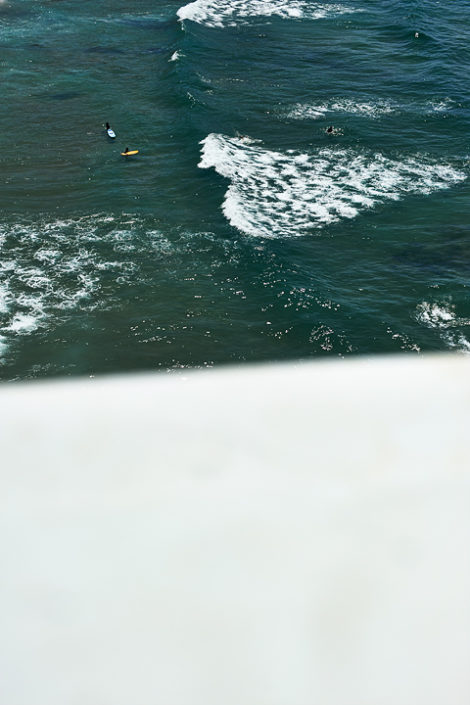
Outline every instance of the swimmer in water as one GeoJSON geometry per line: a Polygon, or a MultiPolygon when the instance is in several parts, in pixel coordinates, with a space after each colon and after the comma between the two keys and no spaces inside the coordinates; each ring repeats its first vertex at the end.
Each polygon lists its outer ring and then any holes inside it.
{"type": "Polygon", "coordinates": [[[331,125],[327,128],[326,133],[330,134],[333,133],[334,129],[331,125]]]}

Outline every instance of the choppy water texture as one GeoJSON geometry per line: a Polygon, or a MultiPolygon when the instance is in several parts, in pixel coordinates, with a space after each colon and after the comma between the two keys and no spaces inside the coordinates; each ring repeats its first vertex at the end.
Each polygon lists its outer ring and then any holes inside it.
{"type": "Polygon", "coordinates": [[[249,360],[274,360],[398,351],[470,350],[470,204],[469,200],[470,66],[470,6],[462,0],[445,3],[426,0],[321,2],[314,0],[200,0],[184,5],[166,0],[110,1],[7,0],[0,3],[0,73],[2,86],[0,224],[0,377],[5,380],[143,369],[175,369],[249,360]],[[105,136],[106,120],[118,134],[114,142],[105,136]],[[140,149],[136,158],[122,158],[123,148],[140,149]]]}

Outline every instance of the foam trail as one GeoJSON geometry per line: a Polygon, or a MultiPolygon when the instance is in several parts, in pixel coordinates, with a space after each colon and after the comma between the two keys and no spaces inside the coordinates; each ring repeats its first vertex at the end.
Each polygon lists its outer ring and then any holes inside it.
{"type": "Polygon", "coordinates": [[[372,102],[362,101],[356,102],[352,100],[341,100],[339,99],[324,103],[315,105],[303,104],[299,103],[290,108],[286,116],[291,119],[318,119],[322,118],[329,113],[337,113],[342,112],[366,117],[374,119],[386,114],[391,114],[397,110],[397,105],[389,101],[380,101],[372,102]]]}
{"type": "Polygon", "coordinates": [[[372,119],[377,119],[385,115],[401,113],[423,115],[448,112],[453,109],[453,103],[449,98],[438,101],[427,101],[423,103],[415,102],[404,104],[391,100],[380,99],[375,101],[365,100],[355,101],[351,99],[336,98],[318,104],[298,103],[289,107],[281,116],[297,120],[313,119],[314,120],[323,118],[330,113],[342,113],[355,115],[372,119]]]}
{"type": "Polygon", "coordinates": [[[341,14],[357,12],[358,10],[349,8],[339,3],[323,3],[312,0],[196,0],[178,9],[177,14],[180,21],[189,20],[212,27],[235,26],[239,23],[244,22],[253,17],[267,17],[276,16],[286,19],[320,19],[341,14]]]}
{"type": "Polygon", "coordinates": [[[428,194],[435,190],[442,189],[465,179],[465,174],[449,166],[429,163],[419,158],[408,158],[401,162],[389,159],[380,154],[367,154],[341,149],[325,148],[308,154],[292,150],[286,152],[270,151],[255,144],[250,144],[240,138],[230,138],[224,135],[211,133],[202,142],[201,168],[213,168],[230,181],[223,205],[223,212],[232,225],[248,235],[267,237],[306,235],[314,229],[344,218],[354,218],[360,211],[387,200],[397,200],[407,194],[428,194]]]}

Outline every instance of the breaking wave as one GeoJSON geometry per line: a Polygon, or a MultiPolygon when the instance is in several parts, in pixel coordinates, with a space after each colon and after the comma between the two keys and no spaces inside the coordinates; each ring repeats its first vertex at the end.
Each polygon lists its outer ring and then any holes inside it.
{"type": "Polygon", "coordinates": [[[315,229],[344,218],[354,218],[361,211],[388,200],[397,200],[408,194],[428,194],[439,189],[444,189],[465,179],[465,174],[447,165],[430,163],[416,157],[401,161],[389,159],[380,154],[357,153],[350,149],[325,148],[305,153],[295,150],[271,151],[240,137],[231,138],[220,134],[210,133],[202,142],[202,155],[199,168],[212,168],[230,181],[222,207],[227,220],[236,228],[248,235],[266,237],[287,237],[305,235],[315,229]]]}
{"type": "Polygon", "coordinates": [[[305,0],[196,0],[178,9],[177,14],[180,21],[187,20],[213,27],[235,26],[239,23],[253,17],[268,17],[275,16],[286,19],[319,19],[359,11],[347,7],[339,3],[309,1],[305,0]]]}

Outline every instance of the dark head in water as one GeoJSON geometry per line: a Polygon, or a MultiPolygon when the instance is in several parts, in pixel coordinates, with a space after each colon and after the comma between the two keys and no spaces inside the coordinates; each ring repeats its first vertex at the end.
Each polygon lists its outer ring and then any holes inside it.
{"type": "Polygon", "coordinates": [[[334,128],[332,128],[334,127],[330,125],[327,129],[326,132],[328,133],[332,133],[334,128]]]}

